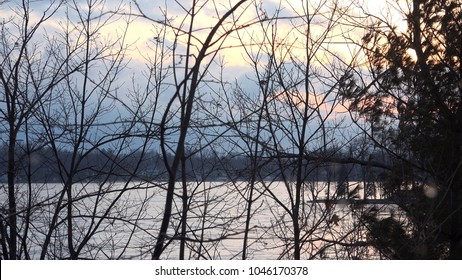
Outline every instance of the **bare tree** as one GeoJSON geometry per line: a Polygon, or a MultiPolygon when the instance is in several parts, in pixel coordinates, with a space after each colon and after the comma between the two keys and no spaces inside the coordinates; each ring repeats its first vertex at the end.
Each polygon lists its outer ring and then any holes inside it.
{"type": "MultiPolygon", "coordinates": [[[[174,92],[167,103],[165,110],[160,122],[160,145],[168,175],[168,184],[163,217],[152,258],[159,259],[165,248],[165,242],[172,214],[173,200],[176,187],[177,177],[181,168],[185,166],[185,145],[198,89],[212,61],[217,55],[226,38],[238,27],[237,23],[228,24],[226,20],[242,6],[245,1],[241,1],[231,6],[229,10],[221,15],[217,12],[218,21],[206,31],[205,39],[201,40],[198,34],[200,30],[195,29],[198,13],[209,4],[218,11],[219,5],[212,1],[206,1],[202,3],[194,1],[190,7],[178,5],[187,14],[177,27],[168,19],[161,21],[151,19],[156,23],[164,25],[171,29],[174,35],[173,50],[174,63],[182,64],[182,67],[174,66],[174,92]],[[177,140],[172,148],[168,144],[168,137],[177,126],[178,130],[174,135],[177,140]],[[170,147],[173,152],[173,157],[170,162],[168,154],[170,147]],[[178,125],[173,125],[173,121],[178,121],[178,125]],[[177,101],[180,105],[178,107],[174,106],[177,101]]],[[[141,16],[149,19],[142,7],[138,6],[141,16]]],[[[183,192],[186,192],[186,183],[183,176],[183,192]]],[[[183,196],[184,202],[186,202],[186,196],[183,196]]]]}
{"type": "MultiPolygon", "coordinates": [[[[358,118],[344,107],[348,89],[356,89],[351,75],[367,83],[369,78],[359,63],[359,51],[344,55],[347,33],[361,27],[349,13],[354,6],[343,6],[342,1],[280,1],[275,8],[263,2],[242,0],[224,5],[213,0],[193,1],[188,5],[174,1],[154,12],[136,1],[133,6],[114,6],[99,0],[92,0],[83,5],[78,1],[53,2],[39,17],[27,0],[12,10],[11,18],[2,23],[0,83],[1,132],[8,136],[0,148],[6,150],[5,172],[8,184],[0,189],[5,195],[0,226],[2,258],[78,259],[83,258],[148,258],[211,259],[224,257],[249,259],[263,252],[274,258],[366,258],[370,256],[366,232],[373,210],[358,199],[361,183],[350,181],[354,177],[364,185],[373,183],[374,167],[392,171],[393,165],[376,158],[391,138],[369,133],[368,127],[353,131],[350,123],[367,124],[362,117],[374,118],[370,110],[358,118]],[[152,28],[152,37],[136,57],[134,71],[129,73],[127,35],[134,20],[152,28]],[[227,67],[226,50],[241,52],[243,74],[227,67]],[[108,37],[105,29],[116,25],[117,32],[108,37]],[[145,59],[145,71],[139,69],[139,57],[145,59]],[[214,19],[212,23],[202,21],[205,15],[214,19]],[[229,72],[237,80],[229,82],[229,72]],[[39,171],[48,175],[37,177],[39,171]]],[[[384,76],[378,74],[363,93],[370,89],[384,76]]]]}
{"type": "MultiPolygon", "coordinates": [[[[133,120],[123,125],[119,116],[113,112],[118,99],[116,79],[124,68],[125,38],[128,22],[120,28],[120,35],[112,42],[102,38],[105,26],[120,18],[113,13],[107,14],[103,1],[89,1],[85,7],[76,1],[53,3],[44,9],[43,16],[35,23],[30,18],[36,18],[32,3],[24,2],[12,11],[19,15],[2,25],[2,48],[3,61],[1,73],[2,85],[2,125],[10,124],[8,145],[11,155],[8,160],[9,204],[8,216],[2,218],[2,249],[4,258],[50,258],[85,258],[97,256],[90,248],[96,247],[103,252],[110,240],[96,241],[103,228],[111,228],[109,220],[136,225],[139,218],[135,212],[127,214],[121,205],[129,205],[130,201],[123,201],[127,189],[134,188],[131,182],[141,164],[142,157],[131,166],[123,165],[130,158],[129,147],[137,133],[133,120]],[[32,178],[38,155],[46,152],[47,156],[40,159],[58,178],[44,177],[38,180],[50,180],[39,186],[32,178]],[[53,32],[47,32],[40,26],[59,18],[63,19],[53,32]],[[110,181],[122,177],[127,181],[120,189],[110,181]],[[18,159],[17,141],[24,139],[20,146],[27,157],[18,159]],[[14,180],[23,174],[27,176],[27,188],[14,180]],[[18,209],[15,202],[21,198],[21,204],[18,209]],[[20,237],[21,250],[16,249],[20,237]],[[62,183],[61,187],[51,184],[54,182],[62,183]],[[19,168],[25,166],[24,172],[19,168]],[[108,152],[110,146],[113,150],[108,152]]],[[[138,214],[142,213],[145,202],[141,201],[138,214]]],[[[127,247],[127,243],[116,248],[127,247]]],[[[146,150],[146,145],[139,148],[146,150]]]]}
{"type": "MultiPolygon", "coordinates": [[[[70,18],[77,17],[76,22],[68,21],[63,27],[61,38],[63,51],[56,50],[55,56],[69,58],[66,62],[66,72],[79,64],[78,71],[67,75],[63,83],[56,87],[61,91],[53,103],[43,104],[39,117],[57,162],[60,179],[63,185],[46,234],[45,240],[42,247],[41,258],[46,257],[51,238],[58,224],[62,223],[66,225],[67,233],[67,247],[70,259],[78,258],[103,221],[109,214],[114,205],[123,192],[117,194],[104,210],[97,210],[106,206],[101,202],[107,190],[104,183],[114,171],[116,164],[113,159],[106,155],[109,173],[104,176],[103,171],[95,171],[101,182],[98,189],[89,191],[90,186],[85,186],[85,192],[74,185],[82,181],[82,173],[86,173],[87,181],[94,182],[96,178],[91,178],[91,167],[85,161],[89,154],[114,141],[117,136],[102,132],[99,128],[103,126],[108,129],[111,123],[103,123],[106,116],[113,109],[114,103],[113,97],[117,91],[116,78],[124,67],[124,52],[126,47],[124,41],[126,26],[118,39],[113,42],[104,42],[98,38],[102,32],[102,28],[112,20],[112,16],[104,16],[105,8],[102,2],[92,0],[85,8],[75,1],[67,5],[66,13],[70,18]],[[83,200],[80,208],[75,201],[80,200],[82,196],[94,196],[94,205],[88,205],[88,200],[83,200]],[[62,158],[59,152],[64,149],[71,151],[67,158],[62,158]],[[77,215],[75,211],[86,212],[90,218],[89,224],[85,220],[85,215],[77,215]],[[62,211],[66,213],[61,220],[62,211]]],[[[126,146],[125,139],[121,139],[117,154],[126,146]]]]}
{"type": "Polygon", "coordinates": [[[281,240],[285,240],[286,249],[282,251],[281,257],[291,257],[297,259],[304,257],[320,257],[326,248],[347,243],[338,241],[352,236],[358,229],[357,224],[338,232],[334,227],[342,217],[332,211],[339,194],[340,186],[348,183],[348,174],[352,167],[344,167],[344,176],[338,180],[337,190],[333,195],[329,187],[331,178],[327,178],[327,188],[317,181],[326,180],[326,176],[316,176],[317,170],[330,165],[349,164],[348,160],[340,161],[340,154],[347,146],[349,138],[339,140],[342,119],[335,116],[341,105],[337,91],[343,72],[340,66],[348,66],[346,59],[337,54],[332,44],[342,42],[339,32],[345,10],[336,2],[322,1],[314,3],[298,3],[281,1],[280,7],[287,6],[291,11],[290,15],[284,14],[282,8],[272,14],[260,4],[255,5],[255,9],[259,15],[260,31],[251,29],[241,32],[240,39],[248,58],[248,62],[255,71],[253,80],[259,93],[252,100],[250,92],[242,94],[240,90],[234,90],[238,94],[233,101],[228,100],[224,101],[234,105],[229,107],[230,120],[222,122],[231,124],[232,129],[248,144],[249,155],[253,163],[249,168],[254,172],[249,181],[250,188],[247,200],[247,211],[246,233],[244,240],[243,258],[246,258],[247,238],[251,222],[251,207],[255,200],[253,194],[257,177],[260,185],[258,195],[263,195],[273,201],[277,207],[271,207],[276,219],[273,229],[280,228],[281,240]],[[283,184],[278,186],[274,181],[264,180],[265,176],[261,169],[264,165],[271,166],[268,162],[273,162],[276,167],[273,176],[281,180],[283,184]],[[245,123],[255,122],[253,126],[246,129],[245,123]],[[240,114],[236,117],[235,110],[240,110],[240,114]],[[281,187],[285,188],[285,193],[281,194],[281,187]],[[291,224],[288,232],[287,222],[291,224]]]}
{"type": "MultiPolygon", "coordinates": [[[[53,57],[48,55],[46,51],[53,51],[53,46],[42,47],[38,37],[41,28],[63,5],[64,1],[55,1],[43,9],[42,14],[38,14],[38,18],[32,17],[32,10],[29,1],[23,1],[21,5],[12,8],[11,12],[1,25],[1,65],[0,69],[1,91],[1,115],[2,127],[7,135],[7,144],[8,148],[7,157],[7,188],[8,206],[2,219],[1,224],[3,259],[15,259],[21,256],[18,250],[18,238],[21,234],[18,225],[18,215],[17,200],[18,188],[16,184],[16,176],[17,164],[16,151],[18,140],[22,135],[25,123],[37,109],[38,104],[48,98],[50,93],[58,83],[62,82],[66,75],[63,72],[65,61],[56,61],[53,57]]],[[[7,1],[1,6],[10,6],[7,1]]]]}

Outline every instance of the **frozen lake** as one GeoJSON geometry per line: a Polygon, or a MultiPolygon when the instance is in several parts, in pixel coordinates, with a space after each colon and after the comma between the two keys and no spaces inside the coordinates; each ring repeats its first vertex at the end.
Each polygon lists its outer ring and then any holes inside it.
{"type": "MultiPolygon", "coordinates": [[[[46,249],[46,258],[66,258],[69,254],[69,241],[78,249],[80,257],[94,259],[150,259],[159,231],[165,204],[166,184],[162,182],[148,183],[125,183],[118,182],[101,184],[76,184],[72,186],[71,201],[68,205],[68,192],[64,192],[61,184],[37,184],[33,186],[33,200],[25,245],[29,248],[31,258],[38,259],[43,251],[45,240],[49,237],[49,244],[46,249]]],[[[167,259],[178,259],[179,255],[183,213],[187,213],[185,232],[185,259],[242,259],[246,219],[250,221],[246,257],[250,259],[291,259],[293,249],[295,196],[294,183],[272,182],[258,182],[253,187],[247,182],[188,182],[185,186],[178,184],[167,238],[168,244],[162,256],[167,259]],[[183,205],[183,186],[188,192],[183,205]],[[248,200],[252,191],[252,200],[248,200]]],[[[340,195],[335,185],[324,182],[304,183],[301,191],[298,220],[302,247],[302,259],[340,259],[375,258],[376,254],[364,245],[365,231],[359,217],[374,207],[386,215],[394,212],[392,204],[380,204],[381,200],[363,201],[364,192],[360,183],[350,183],[349,194],[340,195]],[[355,187],[359,187],[355,193],[351,192],[355,187]]],[[[24,194],[21,206],[25,209],[26,198],[24,194]]],[[[22,230],[27,231],[24,223],[22,230]]]]}

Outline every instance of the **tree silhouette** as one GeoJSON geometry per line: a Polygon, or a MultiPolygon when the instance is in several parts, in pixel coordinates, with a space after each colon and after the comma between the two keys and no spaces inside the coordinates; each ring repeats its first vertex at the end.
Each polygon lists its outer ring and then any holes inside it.
{"type": "Polygon", "coordinates": [[[360,84],[357,73],[350,72],[343,81],[343,97],[350,102],[350,110],[358,113],[369,122],[371,130],[366,131],[378,147],[386,150],[393,157],[393,168],[387,175],[384,183],[391,196],[405,214],[407,223],[387,220],[367,219],[372,240],[384,240],[384,234],[401,232],[387,238],[402,238],[406,234],[408,251],[405,256],[398,256],[396,252],[401,252],[399,242],[375,242],[374,245],[382,252],[393,252],[384,256],[392,258],[445,258],[458,259],[462,258],[462,112],[461,104],[462,96],[462,28],[462,2],[458,0],[442,1],[427,1],[415,0],[409,3],[409,11],[402,11],[409,27],[403,32],[388,22],[379,20],[369,27],[369,31],[363,38],[362,47],[366,54],[372,75],[367,83],[363,76],[360,84]],[[396,229],[402,226],[404,231],[396,229]]]}

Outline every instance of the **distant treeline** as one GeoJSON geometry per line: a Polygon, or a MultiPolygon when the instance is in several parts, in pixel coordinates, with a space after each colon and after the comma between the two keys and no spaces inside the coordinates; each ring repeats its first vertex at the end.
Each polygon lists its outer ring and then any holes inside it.
{"type": "MultiPolygon", "coordinates": [[[[62,150],[55,152],[52,148],[46,147],[29,152],[25,149],[18,149],[16,166],[18,182],[30,181],[35,182],[63,182],[68,178],[68,174],[73,174],[73,181],[94,181],[159,180],[166,180],[169,176],[162,157],[159,153],[151,151],[143,152],[117,153],[110,150],[95,150],[82,154],[80,158],[74,158],[72,151],[62,150]],[[80,161],[79,170],[67,170],[71,163],[76,160],[80,161]]],[[[251,169],[251,157],[244,155],[218,155],[214,153],[202,153],[189,156],[185,162],[184,174],[186,179],[190,181],[212,181],[247,180],[255,171],[259,180],[280,180],[284,178],[289,179],[295,175],[295,160],[289,157],[279,158],[272,156],[260,157],[256,168],[251,169]]],[[[323,154],[311,154],[310,159],[306,159],[304,167],[305,180],[322,181],[375,181],[380,180],[381,168],[376,167],[377,163],[386,165],[386,160],[383,156],[370,154],[367,161],[355,160],[344,160],[352,158],[347,153],[341,152],[323,154]],[[374,164],[366,163],[373,160],[374,164]]],[[[7,174],[7,164],[6,157],[1,157],[0,162],[0,182],[6,182],[7,174]]],[[[6,145],[0,145],[0,152],[6,156],[7,149],[6,145]]],[[[168,156],[167,161],[171,160],[172,156],[168,156]]],[[[181,172],[178,176],[182,176],[181,172]]]]}

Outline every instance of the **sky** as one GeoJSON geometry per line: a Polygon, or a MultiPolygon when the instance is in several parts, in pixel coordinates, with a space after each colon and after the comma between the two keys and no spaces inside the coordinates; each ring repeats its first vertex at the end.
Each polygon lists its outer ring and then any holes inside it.
{"type": "MultiPolygon", "coordinates": [[[[274,93],[282,103],[302,106],[305,97],[309,96],[309,105],[315,107],[321,103],[326,103],[319,107],[322,117],[332,120],[333,125],[348,117],[344,106],[328,91],[335,81],[335,73],[331,66],[345,67],[351,63],[353,57],[360,58],[362,54],[357,45],[364,33],[363,29],[351,26],[351,19],[343,15],[354,15],[356,23],[364,23],[373,18],[385,19],[404,31],[407,25],[396,10],[404,7],[403,1],[338,0],[338,6],[334,6],[332,0],[291,1],[287,0],[249,1],[240,6],[218,31],[215,38],[236,27],[241,27],[213,45],[211,55],[220,46],[217,56],[208,55],[202,64],[210,72],[204,79],[208,82],[201,89],[206,99],[213,95],[222,100],[219,95],[237,86],[246,91],[250,99],[257,100],[260,89],[260,81],[266,79],[265,73],[275,70],[276,65],[270,67],[268,62],[271,57],[281,66],[285,66],[284,75],[298,84],[304,78],[299,72],[299,67],[307,69],[315,76],[308,87],[310,93],[306,96],[302,84],[291,95],[274,93]],[[224,85],[216,84],[217,80],[223,81],[224,85]],[[335,7],[336,13],[332,16],[331,12],[335,7]]],[[[165,78],[163,89],[167,93],[176,78],[182,80],[182,70],[187,60],[185,54],[188,37],[183,33],[189,29],[191,17],[186,16],[191,9],[192,1],[151,1],[147,0],[127,1],[73,0],[64,4],[40,26],[34,38],[39,50],[47,41],[63,40],[63,30],[70,30],[70,43],[78,46],[82,32],[81,20],[87,16],[88,6],[92,6],[91,25],[98,41],[93,47],[99,49],[106,45],[111,45],[104,53],[110,58],[121,47],[125,47],[124,68],[117,78],[118,90],[117,96],[126,107],[119,107],[117,112],[130,111],[136,105],[133,96],[148,85],[148,75],[161,54],[160,47],[165,47],[162,67],[171,74],[165,78]],[[169,22],[167,27],[160,22],[169,22]]],[[[220,16],[227,12],[237,0],[215,1],[199,0],[193,25],[192,55],[196,55],[201,45],[220,16]]],[[[20,23],[20,1],[7,1],[0,4],[0,19],[15,37],[15,23],[20,23]]],[[[30,27],[44,15],[50,15],[52,7],[56,7],[57,2],[43,1],[30,1],[30,27]]],[[[94,64],[93,70],[96,76],[106,66],[94,64]]],[[[160,99],[164,107],[171,95],[165,93],[160,99]]],[[[274,91],[281,91],[281,87],[275,87],[274,91]]]]}
{"type": "MultiPolygon", "coordinates": [[[[185,15],[187,10],[191,8],[192,1],[157,1],[139,0],[135,2],[127,0],[113,1],[85,0],[74,0],[72,5],[79,7],[83,10],[89,9],[86,2],[92,3],[95,16],[101,13],[103,20],[107,20],[99,31],[101,37],[110,42],[117,40],[126,31],[124,44],[128,47],[127,57],[133,65],[133,69],[140,69],[139,65],[146,64],[146,59],[152,51],[153,45],[164,28],[155,21],[162,21],[167,17],[172,26],[187,30],[189,22],[185,15]],[[117,15],[108,16],[111,11],[119,11],[117,15]],[[141,12],[150,19],[140,17],[141,12]]],[[[299,33],[304,31],[305,26],[303,20],[296,20],[292,17],[303,15],[305,10],[310,14],[315,12],[320,15],[315,17],[311,26],[311,36],[315,39],[325,31],[327,20],[333,7],[332,0],[289,1],[285,0],[265,0],[261,1],[248,1],[235,13],[240,17],[236,24],[246,24],[254,22],[259,18],[279,16],[285,18],[278,21],[276,38],[287,43],[294,43],[294,55],[303,56],[305,51],[303,49],[305,42],[299,33]]],[[[226,38],[224,45],[229,47],[220,51],[220,57],[228,67],[249,68],[249,63],[244,50],[238,45],[253,43],[261,43],[264,39],[263,25],[253,24],[248,27],[237,32],[226,38]]],[[[404,5],[393,1],[339,0],[339,6],[348,9],[348,13],[357,14],[367,11],[378,18],[387,18],[402,30],[406,28],[405,23],[395,10],[404,5]]],[[[201,8],[194,22],[195,36],[203,41],[213,24],[217,22],[217,18],[229,9],[231,5],[238,1],[198,1],[201,8]]],[[[348,37],[356,41],[363,35],[363,31],[343,26],[338,24],[329,35],[327,42],[336,42],[327,48],[341,54],[347,61],[353,51],[351,45],[342,44],[348,37]]],[[[55,33],[59,33],[65,24],[66,16],[77,21],[77,12],[67,9],[65,4],[48,20],[44,23],[40,31],[51,36],[55,33]]],[[[49,6],[50,1],[31,1],[31,22],[36,21],[49,6]]],[[[13,11],[21,1],[11,0],[0,5],[2,13],[1,20],[6,21],[11,17],[17,17],[13,11]]],[[[174,36],[170,29],[166,36],[166,42],[173,43],[174,36]]],[[[180,36],[180,45],[184,42],[184,36],[180,36]]],[[[228,20],[227,28],[232,28],[228,20]]],[[[200,45],[197,41],[192,44],[200,45]]]]}

